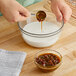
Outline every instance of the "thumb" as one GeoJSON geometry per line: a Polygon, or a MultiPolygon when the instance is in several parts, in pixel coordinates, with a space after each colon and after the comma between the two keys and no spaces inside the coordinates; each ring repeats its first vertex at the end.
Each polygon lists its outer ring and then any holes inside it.
{"type": "Polygon", "coordinates": [[[26,17],[21,15],[18,11],[14,13],[16,14],[15,15],[12,21],[13,22],[23,21],[26,20],[26,17]]]}
{"type": "Polygon", "coordinates": [[[31,15],[30,14],[28,10],[22,6],[21,7],[19,11],[19,13],[23,16],[27,17],[31,15]]]}

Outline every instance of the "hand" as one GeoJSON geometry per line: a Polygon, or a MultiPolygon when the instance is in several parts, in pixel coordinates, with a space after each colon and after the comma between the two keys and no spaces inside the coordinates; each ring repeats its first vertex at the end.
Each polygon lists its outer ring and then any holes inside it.
{"type": "Polygon", "coordinates": [[[30,15],[27,9],[22,6],[15,0],[0,0],[0,10],[3,15],[8,21],[12,22],[16,22],[26,20],[26,18],[30,15]]]}
{"type": "Polygon", "coordinates": [[[62,21],[62,17],[63,15],[64,23],[68,21],[72,14],[72,10],[71,9],[64,1],[65,0],[51,0],[52,3],[51,4],[52,11],[56,16],[58,21],[62,21]]]}

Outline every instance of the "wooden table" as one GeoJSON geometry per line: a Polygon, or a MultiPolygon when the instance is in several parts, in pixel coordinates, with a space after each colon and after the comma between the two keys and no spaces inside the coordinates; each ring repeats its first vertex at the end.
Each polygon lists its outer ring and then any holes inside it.
{"type": "MultiPolygon", "coordinates": [[[[3,18],[5,17],[0,17],[0,47],[1,49],[5,49],[11,51],[22,51],[27,52],[27,56],[23,66],[22,70],[20,74],[20,76],[76,76],[76,19],[72,18],[70,19],[69,23],[66,23],[62,31],[62,33],[60,39],[52,46],[48,47],[49,49],[53,49],[58,51],[62,54],[63,58],[63,62],[62,64],[56,71],[52,72],[45,73],[40,71],[35,65],[33,60],[34,60],[35,53],[40,50],[43,49],[47,49],[45,48],[40,48],[42,49],[32,47],[25,43],[20,33],[19,29],[17,25],[17,23],[14,23],[12,24],[8,22],[3,18]]],[[[45,6],[47,3],[46,4],[43,0],[43,2],[38,3],[31,6],[27,7],[28,10],[32,10],[36,8],[42,8],[46,7],[45,8],[47,7],[45,6]]]]}

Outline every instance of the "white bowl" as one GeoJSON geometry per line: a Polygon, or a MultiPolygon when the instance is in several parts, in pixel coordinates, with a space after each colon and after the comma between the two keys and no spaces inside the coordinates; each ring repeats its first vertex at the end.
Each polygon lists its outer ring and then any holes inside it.
{"type": "Polygon", "coordinates": [[[47,16],[44,22],[43,23],[43,29],[41,33],[41,23],[37,21],[36,16],[36,14],[38,10],[35,10],[31,12],[31,16],[28,18],[27,19],[27,20],[22,22],[18,22],[18,25],[22,34],[22,36],[26,43],[32,46],[37,47],[47,47],[53,45],[55,43],[57,43],[55,42],[59,39],[61,31],[64,25],[64,21],[62,19],[62,22],[58,22],[56,19],[55,15],[53,13],[46,11],[46,14],[47,16]]]}

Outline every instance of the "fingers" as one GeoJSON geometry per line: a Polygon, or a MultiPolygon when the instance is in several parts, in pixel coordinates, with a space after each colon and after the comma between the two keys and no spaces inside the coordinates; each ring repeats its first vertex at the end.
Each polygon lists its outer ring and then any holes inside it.
{"type": "Polygon", "coordinates": [[[18,11],[16,12],[15,13],[15,14],[12,19],[14,19],[10,22],[15,22],[22,21],[26,20],[26,17],[21,15],[18,11]]]}
{"type": "Polygon", "coordinates": [[[30,15],[29,11],[25,8],[23,6],[19,5],[19,11],[22,15],[26,17],[30,16],[30,15]]]}
{"type": "Polygon", "coordinates": [[[20,5],[18,14],[16,15],[17,19],[16,22],[21,21],[27,20],[25,19],[30,16],[30,14],[28,10],[22,6],[20,5]]]}
{"type": "Polygon", "coordinates": [[[3,3],[3,0],[1,0],[2,2],[0,3],[2,3],[1,7],[1,11],[4,17],[10,22],[15,22],[22,21],[26,20],[26,19],[29,15],[29,11],[26,9],[15,0],[10,1],[10,0],[5,1],[7,2],[4,1],[3,3]]]}
{"type": "Polygon", "coordinates": [[[17,11],[14,12],[15,15],[13,16],[13,20],[11,21],[15,22],[27,20],[25,19],[30,16],[30,14],[28,10],[18,3],[17,4],[17,11]]]}
{"type": "Polygon", "coordinates": [[[26,20],[27,17],[31,15],[30,14],[28,10],[21,6],[18,12],[17,10],[13,19],[13,22],[23,21],[26,20]],[[22,9],[21,10],[21,8],[22,8],[22,9]]]}
{"type": "Polygon", "coordinates": [[[28,10],[24,8],[20,10],[20,12],[23,16],[27,17],[31,15],[30,14],[28,10]]]}
{"type": "Polygon", "coordinates": [[[52,11],[56,16],[58,21],[61,22],[62,20],[62,15],[58,7],[59,6],[54,5],[53,7],[52,5],[52,11]]]}
{"type": "Polygon", "coordinates": [[[50,4],[52,4],[52,10],[53,12],[56,16],[58,21],[62,21],[62,16],[64,20],[64,24],[65,23],[69,20],[72,13],[72,11],[70,7],[64,2],[61,2],[57,1],[59,2],[54,1],[50,4]]]}
{"type": "Polygon", "coordinates": [[[16,22],[21,21],[27,20],[26,19],[26,17],[22,16],[19,14],[19,17],[18,17],[16,22]]]}
{"type": "Polygon", "coordinates": [[[64,20],[64,22],[65,24],[68,20],[69,22],[70,17],[72,13],[72,11],[70,7],[68,6],[67,6],[63,8],[62,12],[64,20]]]}

